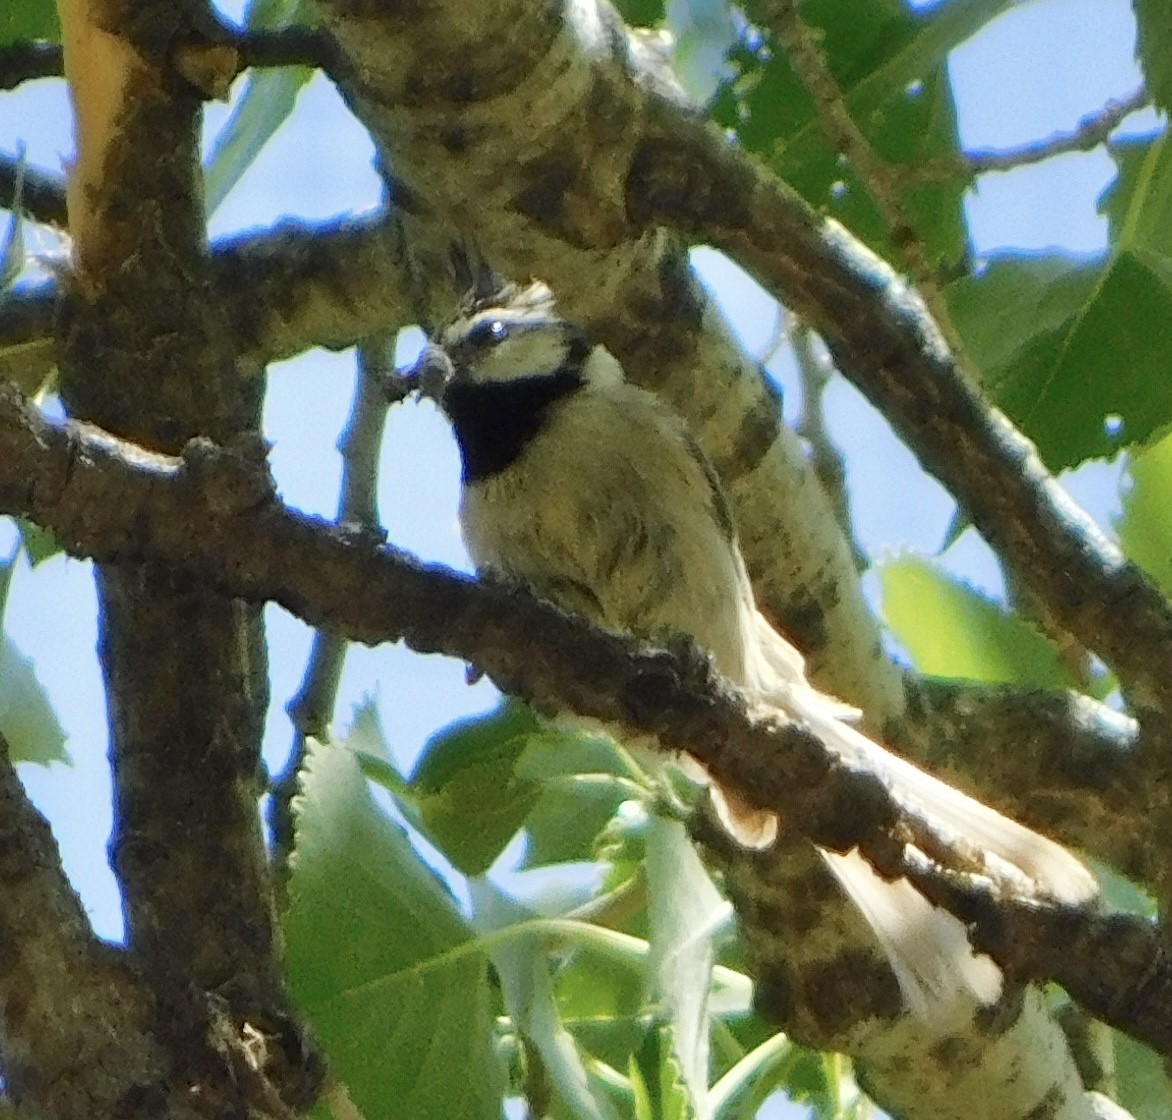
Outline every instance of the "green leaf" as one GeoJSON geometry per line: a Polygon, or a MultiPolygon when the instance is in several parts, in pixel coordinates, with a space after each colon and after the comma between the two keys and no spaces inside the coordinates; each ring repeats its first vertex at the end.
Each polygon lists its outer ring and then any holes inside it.
{"type": "Polygon", "coordinates": [[[738,1115],[755,1115],[758,1108],[740,1109],[739,1104],[751,1100],[758,1106],[764,1098],[762,1086],[768,1091],[776,1086],[782,1073],[791,1061],[795,1047],[783,1033],[776,1033],[747,1054],[713,1085],[709,1098],[709,1104],[713,1115],[723,1120],[738,1115]]]}
{"type": "Polygon", "coordinates": [[[526,868],[596,858],[596,842],[623,802],[631,797],[631,791],[616,779],[628,774],[629,768],[615,743],[604,736],[583,733],[554,740],[542,738],[533,740],[518,763],[521,775],[542,781],[540,793],[525,821],[528,843],[523,863],[526,868]]]}
{"type": "Polygon", "coordinates": [[[1172,1113],[1172,1087],[1164,1071],[1160,1057],[1149,1048],[1116,1031],[1114,1032],[1118,1102],[1135,1120],[1167,1120],[1172,1113]]]}
{"type": "MultiPolygon", "coordinates": [[[[69,763],[70,759],[65,749],[65,735],[45,690],[36,677],[32,661],[23,655],[9,637],[0,630],[0,730],[8,742],[11,761],[16,762],[29,762],[46,765],[56,762],[69,763]]],[[[0,625],[2,622],[16,557],[0,562],[0,625]]]]}
{"type": "MultiPolygon", "coordinates": [[[[563,1110],[578,1120],[614,1120],[615,1114],[599,1086],[593,1083],[583,1055],[572,1035],[566,1030],[559,1013],[550,974],[549,951],[544,940],[535,936],[498,944],[490,952],[500,982],[504,1001],[515,1029],[525,1038],[532,1062],[540,1062],[542,1083],[551,1086],[563,1110]]],[[[470,883],[477,928],[488,934],[534,917],[530,913],[484,879],[470,883]]]]}
{"type": "Polygon", "coordinates": [[[494,1009],[488,962],[445,886],[420,859],[403,831],[375,806],[352,752],[312,742],[302,777],[302,793],[296,801],[297,826],[286,928],[288,978],[295,998],[308,1015],[335,1072],[366,1119],[411,1117],[415,1120],[448,1120],[452,1117],[499,1120],[503,1077],[493,1049],[494,1009]]]}
{"type": "Polygon", "coordinates": [[[56,762],[69,763],[70,759],[65,749],[65,733],[45,690],[37,679],[32,661],[23,654],[7,635],[0,635],[0,728],[9,744],[12,762],[30,762],[46,765],[56,762]]]}
{"type": "Polygon", "coordinates": [[[1168,436],[1155,444],[1130,456],[1122,496],[1122,512],[1114,523],[1120,542],[1127,556],[1141,566],[1166,594],[1172,595],[1172,436],[1168,436]]]}
{"type": "MultiPolygon", "coordinates": [[[[948,52],[1008,5],[1008,0],[958,0],[915,13],[899,0],[878,0],[865,4],[844,4],[839,0],[812,0],[802,5],[802,18],[820,37],[820,46],[854,121],[880,156],[895,165],[913,165],[958,152],[954,101],[946,69],[948,52]]],[[[720,123],[735,130],[745,147],[760,154],[817,209],[839,220],[883,256],[896,261],[904,259],[866,191],[827,140],[806,89],[790,67],[785,52],[770,40],[757,45],[751,38],[730,57],[739,74],[718,99],[713,109],[720,123]]],[[[953,265],[967,254],[967,238],[961,205],[966,180],[959,178],[927,183],[905,192],[903,201],[932,261],[953,265]]],[[[749,13],[763,27],[769,20],[751,4],[749,13]]]]}
{"type": "MultiPolygon", "coordinates": [[[[231,115],[217,135],[205,165],[205,205],[208,216],[213,214],[268,142],[290,115],[300,90],[316,73],[312,67],[293,66],[251,71],[246,79],[247,84],[231,115]]],[[[250,28],[280,28],[303,21],[307,11],[305,0],[258,0],[250,6],[246,21],[250,28]]]]}
{"type": "Polygon", "coordinates": [[[22,41],[48,40],[58,44],[61,38],[55,0],[9,0],[0,9],[0,46],[22,41]]]}
{"type": "Polygon", "coordinates": [[[626,23],[634,27],[652,27],[657,26],[663,21],[665,13],[665,0],[618,0],[616,6],[626,23]]]}
{"type": "Polygon", "coordinates": [[[1109,151],[1118,168],[1116,178],[1100,197],[1098,206],[1109,222],[1110,244],[1115,248],[1148,251],[1164,258],[1172,258],[1172,144],[1168,143],[1166,131],[1154,137],[1122,140],[1111,145],[1109,151]]]}
{"type": "Polygon", "coordinates": [[[1172,111],[1172,4],[1167,0],[1132,0],[1137,27],[1136,51],[1148,90],[1155,104],[1167,113],[1172,111]]]}
{"type": "Polygon", "coordinates": [[[676,1057],[669,1027],[659,1026],[648,1031],[640,1049],[630,1060],[629,1073],[635,1093],[635,1120],[695,1120],[696,1112],[683,1079],[676,1057]]]}
{"type": "Polygon", "coordinates": [[[954,321],[972,358],[981,370],[989,395],[1034,442],[1050,469],[1057,471],[1093,458],[1110,457],[1126,446],[1145,441],[1172,419],[1172,380],[1165,375],[1172,358],[1172,338],[1166,332],[1147,330],[1140,325],[1167,321],[1172,315],[1172,269],[1148,252],[1124,250],[1106,262],[1077,262],[1060,256],[999,256],[978,276],[964,279],[951,287],[948,294],[954,321]]]}
{"type": "Polygon", "coordinates": [[[508,700],[491,716],[459,722],[429,741],[412,776],[411,787],[425,830],[459,870],[473,876],[484,873],[519,829],[540,795],[540,782],[518,774],[517,764],[534,738],[543,735],[543,725],[526,705],[508,700]]]}
{"type": "Polygon", "coordinates": [[[1017,682],[1056,690],[1072,685],[1056,647],[1033,627],[924,559],[908,556],[882,563],[879,570],[885,621],[910,653],[918,671],[927,675],[978,680],[993,683],[1017,682]]]}
{"type": "Polygon", "coordinates": [[[16,519],[22,547],[31,567],[35,568],[45,561],[62,553],[62,548],[52,532],[22,518],[16,519]]]}
{"type": "Polygon", "coordinates": [[[659,1013],[669,1021],[680,1074],[694,1100],[703,1100],[707,1094],[709,1061],[709,1023],[708,998],[715,955],[714,942],[730,909],[715,887],[699,857],[683,823],[652,814],[646,836],[646,872],[649,894],[650,989],[659,1013]]]}

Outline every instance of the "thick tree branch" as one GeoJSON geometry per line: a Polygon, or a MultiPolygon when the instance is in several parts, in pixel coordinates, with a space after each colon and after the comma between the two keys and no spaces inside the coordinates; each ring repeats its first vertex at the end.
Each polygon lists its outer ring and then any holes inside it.
{"type": "MultiPolygon", "coordinates": [[[[226,94],[225,75],[228,83],[246,68],[261,67],[308,66],[328,71],[338,65],[338,58],[330,38],[313,27],[297,26],[275,29],[234,29],[219,25],[214,39],[199,38],[182,45],[188,51],[212,47],[229,48],[231,53],[216,64],[217,76],[212,88],[204,90],[210,97],[226,94]]],[[[26,81],[63,75],[63,53],[58,44],[20,41],[0,48],[0,90],[11,90],[26,81]]]]}
{"type": "Polygon", "coordinates": [[[150,991],[130,973],[116,951],[101,944],[92,932],[83,909],[62,870],[49,825],[28,800],[8,756],[8,745],[0,736],[0,880],[4,886],[0,907],[0,1064],[9,1094],[41,1116],[68,1117],[115,1114],[134,1089],[142,1070],[152,1070],[160,1078],[168,1063],[148,1032],[155,1015],[150,991]]]}
{"type": "Polygon", "coordinates": [[[1134,720],[1076,693],[1052,693],[1012,686],[976,686],[919,678],[908,678],[909,701],[906,720],[895,731],[895,740],[909,755],[977,797],[1102,859],[1141,883],[1155,884],[1166,855],[1149,812],[1139,727],[1134,720]]]}
{"type": "MultiPolygon", "coordinates": [[[[218,311],[229,336],[226,343],[239,358],[242,377],[257,376],[265,364],[294,356],[316,346],[343,350],[375,332],[413,321],[417,316],[410,290],[410,274],[398,222],[381,212],[324,224],[289,222],[222,241],[214,247],[208,269],[207,299],[218,311]]],[[[58,284],[49,283],[9,295],[0,306],[0,369],[11,368],[22,388],[42,382],[51,365],[58,284]]]]}
{"type": "MultiPolygon", "coordinates": [[[[259,816],[260,744],[268,701],[267,651],[260,607],[231,598],[180,565],[112,560],[95,566],[100,616],[99,651],[108,700],[115,811],[110,853],[123,893],[129,954],[163,1000],[214,992],[226,1010],[234,1039],[258,1031],[265,1036],[264,1075],[287,1105],[312,1102],[323,1070],[284,988],[267,856],[259,816]]],[[[207,300],[206,228],[198,154],[200,99],[173,70],[172,59],[184,44],[198,42],[212,16],[203,0],[180,6],[160,0],[138,5],[131,20],[117,0],[63,0],[59,6],[78,152],[70,170],[68,204],[73,260],[60,331],[62,397],[71,412],[154,447],[178,449],[197,433],[224,441],[259,425],[262,379],[244,377],[216,310],[207,300]]]]}
{"type": "Polygon", "coordinates": [[[149,559],[195,571],[233,595],[278,602],[314,625],[328,625],[366,644],[402,639],[419,652],[444,652],[477,663],[507,689],[652,735],[668,748],[687,749],[756,804],[779,808],[797,832],[840,851],[856,844],[886,875],[912,875],[920,889],[979,923],[982,934],[1023,976],[1058,976],[1076,998],[1149,1043],[1172,1053],[1172,1015],[1157,1013],[1147,994],[1172,981],[1167,962],[1149,952],[1124,954],[1104,980],[1103,940],[1121,920],[1013,901],[1004,884],[987,889],[968,876],[977,854],[900,810],[874,776],[841,766],[803,726],[748,718],[743,700],[715,677],[708,660],[687,649],[649,650],[571,618],[518,589],[486,585],[373,545],[368,538],[288,510],[276,500],[254,442],[220,453],[202,440],[189,445],[180,459],[148,453],[90,428],[51,422],[9,390],[0,394],[0,510],[28,516],[51,528],[69,549],[107,562],[149,559]],[[919,848],[955,869],[948,872],[916,853],[919,848]],[[1001,946],[1009,927],[1015,944],[1001,946]],[[1061,941],[1038,944],[1059,932],[1061,941]]]}

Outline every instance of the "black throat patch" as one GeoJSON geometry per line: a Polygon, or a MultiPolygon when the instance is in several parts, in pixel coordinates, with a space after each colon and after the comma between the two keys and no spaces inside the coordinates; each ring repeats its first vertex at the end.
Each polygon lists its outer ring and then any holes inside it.
{"type": "Polygon", "coordinates": [[[550,406],[583,386],[578,366],[568,364],[552,373],[500,382],[477,383],[453,382],[445,390],[443,407],[452,423],[463,462],[463,480],[466,485],[485,480],[509,467],[521,454],[528,443],[540,431],[550,406]]]}

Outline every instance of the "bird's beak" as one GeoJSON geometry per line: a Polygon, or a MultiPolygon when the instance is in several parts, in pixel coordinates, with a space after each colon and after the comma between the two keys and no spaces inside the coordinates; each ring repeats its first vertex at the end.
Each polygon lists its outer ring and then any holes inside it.
{"type": "Polygon", "coordinates": [[[427,343],[414,364],[405,372],[404,379],[423,396],[441,404],[444,391],[454,374],[453,363],[443,348],[432,343],[427,343]]]}

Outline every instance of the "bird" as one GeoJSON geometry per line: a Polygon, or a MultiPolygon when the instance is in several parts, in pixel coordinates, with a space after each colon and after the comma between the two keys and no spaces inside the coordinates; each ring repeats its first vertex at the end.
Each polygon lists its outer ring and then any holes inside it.
{"type": "MultiPolygon", "coordinates": [[[[878,775],[899,802],[968,841],[1039,901],[1084,907],[1097,896],[1097,881],[1081,862],[1062,846],[967,796],[866,737],[852,723],[859,713],[810,684],[801,652],[757,609],[727,496],[712,465],[682,419],[652,394],[629,382],[613,354],[559,314],[549,287],[539,280],[468,299],[425,349],[415,369],[451,422],[462,463],[460,522],[470,556],[480,573],[524,583],[544,599],[605,629],[660,644],[682,635],[691,638],[758,711],[775,711],[804,724],[841,757],[878,775]]],[[[870,923],[886,952],[907,1003],[924,1018],[960,990],[986,1004],[997,999],[1002,978],[992,962],[969,952],[961,923],[928,904],[908,882],[882,880],[857,853],[822,853],[826,863],[870,923]]],[[[736,841],[749,848],[767,848],[777,833],[777,818],[713,783],[710,791],[718,815],[736,841]]]]}

